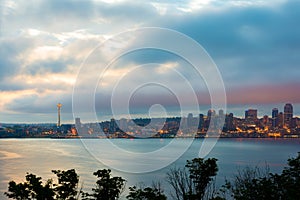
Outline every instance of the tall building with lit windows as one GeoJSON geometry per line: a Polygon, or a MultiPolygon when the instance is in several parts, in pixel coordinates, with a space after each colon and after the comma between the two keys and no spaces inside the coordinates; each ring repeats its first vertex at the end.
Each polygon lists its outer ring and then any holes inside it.
{"type": "Polygon", "coordinates": [[[187,124],[188,128],[191,128],[193,125],[193,114],[191,113],[189,113],[187,117],[187,124]]]}
{"type": "Polygon", "coordinates": [[[272,111],[272,127],[278,127],[279,123],[278,113],[279,114],[278,108],[273,108],[272,111]]]}
{"type": "Polygon", "coordinates": [[[226,115],[224,128],[225,128],[226,131],[230,131],[235,130],[234,121],[233,113],[229,113],[231,114],[226,115]]]}
{"type": "Polygon", "coordinates": [[[216,111],[212,109],[209,109],[207,115],[208,119],[210,119],[216,115],[216,111]]]}
{"type": "Polygon", "coordinates": [[[207,118],[207,127],[213,128],[215,127],[216,119],[216,111],[212,109],[210,109],[209,111],[208,109],[207,118]]]}
{"type": "Polygon", "coordinates": [[[203,114],[199,114],[199,123],[198,127],[201,131],[204,127],[204,124],[205,120],[204,119],[204,115],[203,114]]]}
{"type": "Polygon", "coordinates": [[[245,119],[248,124],[255,124],[257,121],[257,109],[249,109],[245,111],[245,119]]]}
{"type": "Polygon", "coordinates": [[[75,127],[77,131],[77,133],[80,133],[81,131],[82,126],[81,121],[79,117],[75,118],[75,127]]]}
{"type": "Polygon", "coordinates": [[[109,131],[111,134],[115,133],[117,129],[117,125],[115,120],[113,117],[110,122],[109,131]]]}
{"type": "Polygon", "coordinates": [[[293,119],[293,108],[292,104],[288,103],[286,105],[285,103],[284,110],[284,126],[288,127],[286,128],[291,128],[293,119]]]}
{"type": "Polygon", "coordinates": [[[283,127],[284,123],[284,114],[281,112],[279,112],[278,117],[278,125],[281,129],[283,127]]]}

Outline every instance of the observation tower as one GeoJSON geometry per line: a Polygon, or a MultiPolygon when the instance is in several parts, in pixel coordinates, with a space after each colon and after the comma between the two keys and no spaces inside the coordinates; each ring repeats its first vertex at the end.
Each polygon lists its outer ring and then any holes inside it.
{"type": "Polygon", "coordinates": [[[61,125],[61,110],[62,104],[60,103],[57,104],[58,114],[58,121],[57,126],[60,127],[61,125]]]}

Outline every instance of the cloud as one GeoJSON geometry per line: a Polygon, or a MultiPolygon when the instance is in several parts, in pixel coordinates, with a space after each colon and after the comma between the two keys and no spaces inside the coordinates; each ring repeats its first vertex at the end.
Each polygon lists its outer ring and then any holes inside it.
{"type": "MultiPolygon", "coordinates": [[[[295,103],[300,103],[300,99],[297,95],[300,71],[300,27],[298,23],[300,16],[300,1],[245,1],[217,1],[213,0],[199,1],[141,1],[137,2],[129,1],[107,1],[59,0],[49,1],[25,0],[16,2],[5,0],[0,9],[0,25],[1,29],[0,48],[0,93],[6,97],[1,102],[0,107],[9,114],[10,119],[0,118],[0,121],[12,121],[20,117],[13,117],[12,113],[31,113],[32,122],[38,118],[32,113],[54,113],[53,108],[59,100],[65,107],[64,112],[71,113],[71,97],[74,84],[90,80],[98,76],[109,53],[109,49],[104,49],[103,54],[93,57],[94,69],[87,73],[83,80],[76,80],[77,74],[89,53],[98,45],[106,39],[120,32],[139,27],[150,26],[164,27],[174,29],[187,35],[201,44],[211,56],[219,68],[224,80],[229,102],[234,104],[245,103],[259,103],[291,101],[295,103]]],[[[170,53],[158,50],[148,49],[140,51],[132,52],[118,59],[107,74],[98,94],[103,97],[105,102],[110,100],[110,94],[112,87],[120,77],[127,73],[127,79],[121,83],[125,89],[133,86],[143,79],[157,81],[162,80],[184,92],[185,88],[175,75],[167,70],[176,70],[194,86],[201,103],[210,103],[206,86],[201,77],[197,76],[187,63],[179,57],[170,53]],[[142,69],[139,74],[129,73],[134,67],[153,62],[158,63],[162,66],[142,69]],[[160,67],[168,65],[173,66],[169,68],[160,67]]],[[[176,104],[161,91],[149,88],[148,93],[143,92],[133,104],[139,106],[147,106],[159,98],[163,104],[171,106],[176,104]]],[[[129,38],[115,45],[125,45],[131,41],[129,38]]],[[[101,108],[109,107],[109,103],[104,103],[101,108]]],[[[82,87],[82,97],[87,88],[82,87]]],[[[54,115],[48,119],[56,119],[54,115]]],[[[161,42],[164,38],[158,38],[161,42]]],[[[149,38],[138,38],[144,40],[149,38]]]]}
{"type": "Polygon", "coordinates": [[[85,0],[56,0],[50,1],[48,0],[44,1],[30,0],[28,1],[21,1],[17,2],[13,9],[13,12],[8,13],[2,17],[2,24],[8,28],[3,32],[8,34],[12,31],[28,27],[36,29],[46,30],[52,32],[70,32],[75,30],[86,29],[90,31],[103,34],[112,33],[114,34],[128,29],[147,24],[148,21],[152,21],[156,14],[155,8],[146,2],[123,1],[112,3],[108,3],[99,1],[85,0]]]}
{"type": "Polygon", "coordinates": [[[20,68],[21,63],[16,59],[22,52],[26,50],[29,42],[27,39],[22,40],[19,38],[10,38],[4,39],[0,38],[0,58],[1,56],[0,63],[0,78],[7,76],[13,75],[13,74],[17,73],[19,66],[20,68]]]}
{"type": "Polygon", "coordinates": [[[292,80],[296,81],[299,73],[298,67],[299,59],[296,55],[300,50],[300,45],[298,45],[300,40],[299,27],[296,19],[300,17],[299,14],[300,3],[295,1],[290,1],[286,3],[278,5],[278,7],[257,6],[251,7],[238,7],[223,11],[203,14],[197,13],[181,18],[178,23],[166,24],[168,26],[186,34],[202,44],[218,65],[226,83],[230,87],[242,83],[243,81],[254,84],[261,83],[269,83],[274,81],[274,79],[286,82],[292,80]],[[289,79],[285,79],[288,75],[289,79]]]}
{"type": "Polygon", "coordinates": [[[49,91],[51,90],[43,92],[33,91],[29,92],[31,93],[26,93],[22,96],[21,94],[8,104],[6,105],[5,109],[9,111],[16,111],[21,114],[23,113],[24,114],[28,113],[32,115],[37,114],[46,114],[57,113],[56,106],[57,102],[63,102],[63,106],[64,112],[69,113],[71,113],[71,99],[70,94],[64,92],[54,91],[49,91]],[[51,97],[50,95],[52,95],[52,99],[51,97]],[[63,101],[59,101],[62,100],[63,98],[63,101]]]}

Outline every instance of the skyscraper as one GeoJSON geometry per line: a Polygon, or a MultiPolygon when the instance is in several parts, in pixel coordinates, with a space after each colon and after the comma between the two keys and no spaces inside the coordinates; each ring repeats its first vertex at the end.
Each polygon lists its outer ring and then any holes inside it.
{"type": "Polygon", "coordinates": [[[204,124],[205,120],[204,119],[204,115],[203,114],[199,114],[199,123],[198,127],[201,131],[204,127],[204,124]]]}
{"type": "Polygon", "coordinates": [[[122,131],[126,132],[128,128],[127,119],[123,118],[122,117],[119,121],[119,127],[122,131]]]}
{"type": "Polygon", "coordinates": [[[194,118],[192,113],[189,113],[187,117],[187,124],[188,128],[191,128],[198,125],[195,123],[197,122],[197,118],[194,118]]]}
{"type": "Polygon", "coordinates": [[[80,118],[75,118],[75,127],[77,128],[81,128],[81,122],[80,118]]]}
{"type": "Polygon", "coordinates": [[[79,117],[78,117],[76,118],[75,119],[75,127],[76,131],[78,134],[82,134],[82,126],[81,121],[79,117]]]}
{"type": "Polygon", "coordinates": [[[210,119],[216,115],[216,114],[215,110],[211,109],[209,109],[207,115],[208,119],[210,119]]]}
{"type": "Polygon", "coordinates": [[[221,108],[219,111],[219,116],[222,117],[224,116],[224,112],[221,108]]]}
{"type": "Polygon", "coordinates": [[[273,108],[272,111],[272,127],[278,127],[279,123],[278,115],[279,111],[278,113],[278,108],[273,108]]]}
{"type": "Polygon", "coordinates": [[[284,121],[284,114],[281,112],[279,112],[278,117],[278,125],[281,129],[283,127],[284,121]]]}
{"type": "Polygon", "coordinates": [[[288,103],[286,105],[285,103],[284,110],[284,124],[287,128],[291,128],[293,116],[293,108],[292,104],[288,103]]]}
{"type": "Polygon", "coordinates": [[[248,124],[255,124],[257,121],[257,109],[249,109],[245,111],[245,119],[248,124]]]}
{"type": "Polygon", "coordinates": [[[255,119],[256,121],[257,117],[257,109],[249,109],[245,111],[245,118],[247,119],[248,118],[255,119]]]}
{"type": "Polygon", "coordinates": [[[207,118],[207,123],[208,123],[207,127],[214,128],[216,123],[216,111],[214,109],[210,109],[209,111],[208,109],[207,118]]]}
{"type": "Polygon", "coordinates": [[[111,134],[115,133],[117,129],[117,125],[115,120],[113,117],[110,122],[109,131],[111,134]]]}
{"type": "Polygon", "coordinates": [[[263,120],[263,124],[265,127],[268,126],[269,122],[269,118],[268,115],[264,115],[263,120]]]}
{"type": "Polygon", "coordinates": [[[224,127],[226,131],[228,131],[235,130],[234,121],[233,113],[229,113],[231,114],[226,115],[225,121],[225,125],[224,127]]]}

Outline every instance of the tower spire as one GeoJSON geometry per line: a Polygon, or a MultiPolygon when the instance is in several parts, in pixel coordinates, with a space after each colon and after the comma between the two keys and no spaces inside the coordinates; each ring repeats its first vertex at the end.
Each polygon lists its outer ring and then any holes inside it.
{"type": "Polygon", "coordinates": [[[63,104],[59,103],[57,104],[58,114],[58,121],[57,126],[60,127],[61,125],[61,118],[60,113],[62,105],[63,104]]]}

